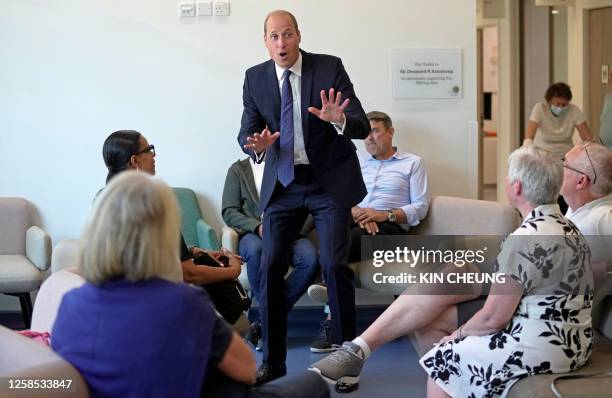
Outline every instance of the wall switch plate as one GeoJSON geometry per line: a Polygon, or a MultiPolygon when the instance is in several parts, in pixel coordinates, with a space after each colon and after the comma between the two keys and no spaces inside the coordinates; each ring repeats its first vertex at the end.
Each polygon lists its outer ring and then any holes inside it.
{"type": "Polygon", "coordinates": [[[214,4],[214,15],[217,16],[229,16],[230,14],[230,9],[229,11],[230,6],[229,1],[215,1],[214,4]]]}
{"type": "Polygon", "coordinates": [[[211,1],[197,1],[196,4],[196,12],[198,16],[212,16],[213,14],[213,2],[211,1]]]}
{"type": "Polygon", "coordinates": [[[195,2],[180,2],[178,6],[179,6],[178,10],[179,16],[180,18],[191,17],[195,17],[196,13],[195,2]]]}

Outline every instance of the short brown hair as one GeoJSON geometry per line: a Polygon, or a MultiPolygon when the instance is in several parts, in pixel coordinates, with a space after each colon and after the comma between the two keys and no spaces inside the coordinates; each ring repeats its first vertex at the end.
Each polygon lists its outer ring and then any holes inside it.
{"type": "Polygon", "coordinates": [[[377,111],[372,111],[366,114],[368,120],[382,122],[386,129],[393,127],[392,125],[392,121],[389,115],[383,112],[377,111]]]}
{"type": "Polygon", "coordinates": [[[570,87],[566,84],[562,82],[558,82],[551,85],[546,91],[545,96],[545,101],[550,102],[553,97],[558,97],[568,99],[566,100],[571,101],[572,97],[572,93],[570,87]]]}
{"type": "Polygon", "coordinates": [[[293,14],[288,11],[279,9],[271,12],[266,16],[264,23],[264,35],[267,35],[267,22],[270,17],[271,16],[275,14],[281,14],[288,15],[292,21],[294,26],[296,30],[296,32],[300,32],[299,31],[297,20],[293,14]]]}

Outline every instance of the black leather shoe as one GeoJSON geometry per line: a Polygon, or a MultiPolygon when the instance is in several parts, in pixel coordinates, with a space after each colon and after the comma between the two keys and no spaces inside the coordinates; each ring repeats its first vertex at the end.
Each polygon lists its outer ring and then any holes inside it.
{"type": "Polygon", "coordinates": [[[248,331],[245,337],[245,339],[255,347],[257,347],[262,337],[261,325],[259,320],[252,322],[249,327],[248,331]]]}
{"type": "Polygon", "coordinates": [[[264,362],[259,368],[256,373],[256,379],[255,386],[258,386],[286,375],[287,371],[285,363],[278,365],[271,365],[264,362]]]}

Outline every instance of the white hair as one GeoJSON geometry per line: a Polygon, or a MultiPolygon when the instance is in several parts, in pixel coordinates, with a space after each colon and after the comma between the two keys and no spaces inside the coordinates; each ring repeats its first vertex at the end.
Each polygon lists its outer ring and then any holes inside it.
{"type": "Polygon", "coordinates": [[[512,152],[508,159],[508,177],[510,182],[520,181],[522,185],[522,194],[528,202],[535,206],[556,203],[563,180],[563,168],[561,159],[556,159],[547,151],[532,145],[528,145],[519,148],[512,152]]]}
{"type": "Polygon", "coordinates": [[[601,144],[591,142],[582,147],[575,159],[572,166],[587,174],[591,182],[590,191],[596,196],[606,196],[612,192],[612,150],[601,144]]]}
{"type": "Polygon", "coordinates": [[[162,181],[154,179],[145,173],[133,171],[125,171],[111,180],[96,201],[92,216],[82,235],[79,269],[86,280],[95,284],[99,284],[111,278],[120,277],[133,281],[143,280],[157,277],[177,281],[182,280],[181,266],[179,260],[179,211],[174,192],[162,181]]]}

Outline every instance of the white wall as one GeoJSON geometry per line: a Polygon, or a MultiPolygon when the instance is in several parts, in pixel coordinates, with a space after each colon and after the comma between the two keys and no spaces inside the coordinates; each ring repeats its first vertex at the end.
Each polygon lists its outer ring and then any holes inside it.
{"type": "Polygon", "coordinates": [[[41,213],[44,226],[55,240],[79,236],[94,195],[106,178],[100,149],[107,134],[118,129],[138,129],[156,146],[158,175],[174,186],[191,186],[200,196],[206,219],[216,227],[220,226],[221,193],[227,167],[242,155],[236,140],[242,107],[241,99],[243,74],[247,67],[268,59],[262,40],[262,22],[268,11],[284,7],[294,12],[300,24],[303,50],[340,55],[366,110],[385,110],[395,119],[397,145],[425,157],[433,193],[473,197],[475,193],[473,137],[468,137],[468,121],[476,119],[475,0],[379,0],[375,6],[351,0],[250,1],[232,0],[230,17],[178,19],[176,0],[2,0],[0,8],[0,196],[23,196],[32,201],[41,213]],[[444,101],[392,101],[389,56],[392,47],[458,47],[463,49],[463,99],[444,101]]]}

